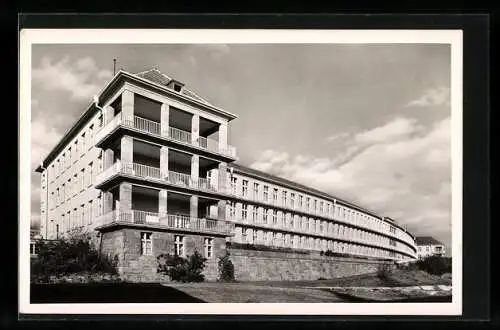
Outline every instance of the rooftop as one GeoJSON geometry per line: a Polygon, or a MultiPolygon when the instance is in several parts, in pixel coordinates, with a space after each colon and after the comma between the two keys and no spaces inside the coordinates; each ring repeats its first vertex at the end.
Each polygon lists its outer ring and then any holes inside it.
{"type": "Polygon", "coordinates": [[[417,236],[415,239],[416,244],[419,245],[444,245],[441,242],[430,236],[417,236]]]}

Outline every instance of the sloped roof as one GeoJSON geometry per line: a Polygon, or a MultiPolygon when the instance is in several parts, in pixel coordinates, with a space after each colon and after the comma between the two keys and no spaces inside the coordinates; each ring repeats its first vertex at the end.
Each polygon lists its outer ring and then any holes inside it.
{"type": "Polygon", "coordinates": [[[416,244],[419,245],[443,245],[443,244],[434,238],[430,236],[417,236],[415,239],[416,244]]]}
{"type": "MultiPolygon", "coordinates": [[[[142,72],[136,73],[134,75],[141,78],[146,79],[152,82],[162,85],[166,87],[174,79],[164,74],[156,68],[154,68],[142,72]]],[[[181,94],[209,106],[216,107],[212,104],[204,99],[194,92],[185,87],[181,90],[181,94]]]]}

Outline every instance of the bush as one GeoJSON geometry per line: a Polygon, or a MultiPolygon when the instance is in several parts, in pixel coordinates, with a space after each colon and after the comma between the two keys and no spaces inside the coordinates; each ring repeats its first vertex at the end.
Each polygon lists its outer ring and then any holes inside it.
{"type": "Polygon", "coordinates": [[[220,282],[235,282],[234,267],[234,266],[232,262],[229,258],[230,254],[227,250],[225,254],[226,255],[219,257],[218,264],[219,277],[218,280],[220,282]]]}
{"type": "Polygon", "coordinates": [[[38,281],[46,282],[52,277],[56,277],[79,273],[99,273],[117,275],[116,267],[118,260],[116,255],[112,260],[107,256],[102,256],[91,243],[89,235],[84,234],[72,235],[68,239],[53,241],[40,241],[37,243],[38,247],[37,257],[32,259],[31,268],[31,276],[38,281]]]}
{"type": "Polygon", "coordinates": [[[204,276],[202,272],[205,267],[206,259],[196,250],[194,254],[185,259],[176,255],[162,254],[157,257],[158,265],[158,272],[169,276],[172,281],[183,282],[204,282],[204,276]]]}
{"type": "Polygon", "coordinates": [[[231,243],[230,245],[228,244],[228,248],[239,249],[247,250],[262,251],[284,252],[291,252],[301,254],[307,254],[311,253],[309,251],[299,250],[293,249],[295,248],[283,247],[269,246],[257,244],[245,243],[231,243]]]}
{"type": "Polygon", "coordinates": [[[452,272],[452,267],[451,258],[442,257],[438,256],[430,256],[423,259],[418,260],[413,267],[416,267],[417,269],[422,270],[432,275],[436,275],[440,276],[443,274],[452,272]]]}

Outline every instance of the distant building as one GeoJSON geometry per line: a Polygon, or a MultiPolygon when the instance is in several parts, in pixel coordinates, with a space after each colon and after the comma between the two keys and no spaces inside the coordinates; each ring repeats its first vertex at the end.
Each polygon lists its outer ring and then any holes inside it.
{"type": "Polygon", "coordinates": [[[434,238],[430,236],[419,236],[421,237],[416,237],[415,241],[417,246],[417,254],[419,259],[434,255],[439,256],[444,256],[445,252],[445,245],[434,238]]]}

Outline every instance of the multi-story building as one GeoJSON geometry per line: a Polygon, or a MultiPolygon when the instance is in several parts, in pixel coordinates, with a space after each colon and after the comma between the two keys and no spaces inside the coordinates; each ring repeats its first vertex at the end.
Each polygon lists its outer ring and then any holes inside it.
{"type": "Polygon", "coordinates": [[[415,257],[416,250],[413,236],[393,221],[327,194],[299,184],[236,164],[236,149],[228,143],[228,125],[237,116],[211,104],[187,88],[180,82],[154,69],[135,74],[119,71],[104,88],[76,123],[49,154],[37,170],[41,173],[41,234],[47,239],[58,239],[78,228],[97,233],[101,250],[120,255],[129,267],[153,267],[152,256],[162,253],[190,254],[195,250],[202,251],[210,261],[225,251],[227,242],[244,243],[301,250],[338,252],[357,256],[395,260],[415,257]]]}
{"type": "Polygon", "coordinates": [[[417,236],[415,239],[418,251],[417,250],[417,255],[419,259],[425,258],[431,256],[444,256],[446,251],[443,243],[434,238],[430,236],[417,236]]]}

